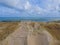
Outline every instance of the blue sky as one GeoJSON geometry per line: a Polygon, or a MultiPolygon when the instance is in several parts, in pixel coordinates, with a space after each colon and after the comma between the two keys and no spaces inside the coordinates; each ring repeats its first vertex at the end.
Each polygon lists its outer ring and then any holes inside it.
{"type": "Polygon", "coordinates": [[[60,0],[0,0],[0,17],[60,17],[60,0]]]}

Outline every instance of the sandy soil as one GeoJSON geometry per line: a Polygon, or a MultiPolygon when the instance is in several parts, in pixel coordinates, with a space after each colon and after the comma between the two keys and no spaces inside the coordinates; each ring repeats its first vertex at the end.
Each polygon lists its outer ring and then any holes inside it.
{"type": "MultiPolygon", "coordinates": [[[[41,23],[41,22],[20,22],[20,23],[12,23],[12,24],[11,23],[6,23],[6,26],[7,24],[9,25],[7,27],[11,25],[12,26],[12,28],[9,28],[8,30],[11,30],[9,31],[10,32],[8,36],[7,35],[5,39],[3,39],[2,41],[0,41],[0,45],[60,45],[60,42],[57,40],[60,39],[60,36],[59,35],[60,35],[59,30],[60,30],[60,25],[55,23],[41,23]],[[12,26],[12,24],[14,24],[14,26],[12,26]],[[12,29],[14,29],[14,31],[12,31],[12,29]],[[10,31],[12,31],[13,33],[11,33],[10,31]],[[13,28],[15,26],[15,29],[13,28]],[[53,31],[53,30],[56,30],[56,31],[53,31]],[[56,25],[58,25],[57,27],[56,25]],[[17,26],[17,28],[16,27],[17,26]],[[50,30],[52,30],[50,31],[50,30]],[[55,34],[57,34],[55,35],[55,34]],[[17,25],[16,24],[17,24],[17,25]],[[15,25],[16,25],[16,26],[15,25]],[[57,28],[58,27],[58,28],[57,28]],[[59,29],[59,30],[58,30],[59,29]],[[57,37],[56,37],[57,36],[57,37]],[[56,38],[55,37],[56,37],[56,38]]],[[[0,25],[0,27],[2,26],[0,25]]],[[[5,24],[3,26],[4,26],[5,24]]],[[[3,24],[3,23],[2,23],[3,24]]],[[[4,28],[5,29],[5,28],[4,28]]],[[[4,33],[3,33],[4,34],[4,33]]]]}

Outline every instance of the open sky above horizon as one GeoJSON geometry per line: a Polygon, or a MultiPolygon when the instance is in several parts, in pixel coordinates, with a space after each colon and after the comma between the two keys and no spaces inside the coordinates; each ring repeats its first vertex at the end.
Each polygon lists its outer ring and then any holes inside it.
{"type": "Polygon", "coordinates": [[[60,0],[0,0],[0,17],[60,17],[60,0]]]}

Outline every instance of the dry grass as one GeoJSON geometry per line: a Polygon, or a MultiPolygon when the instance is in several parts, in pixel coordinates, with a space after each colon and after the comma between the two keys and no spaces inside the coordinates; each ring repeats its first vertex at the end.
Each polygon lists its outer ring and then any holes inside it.
{"type": "Polygon", "coordinates": [[[60,40],[60,23],[48,23],[44,25],[44,27],[55,39],[60,40]]]}
{"type": "MultiPolygon", "coordinates": [[[[36,32],[37,34],[41,34],[41,31],[45,30],[49,32],[53,37],[59,40],[60,40],[60,23],[56,22],[25,22],[26,26],[27,26],[28,30],[32,31],[32,32],[35,36],[36,32]]],[[[23,23],[23,22],[22,21],[22,23],[23,23]]]]}
{"type": "Polygon", "coordinates": [[[44,29],[49,32],[52,36],[58,40],[60,40],[60,23],[56,22],[24,22],[28,24],[25,25],[28,25],[28,30],[31,30],[34,34],[38,33],[36,34],[41,34],[41,31],[45,30],[44,29]]]}
{"type": "Polygon", "coordinates": [[[17,29],[19,22],[0,22],[0,41],[4,39],[10,34],[16,30],[14,29],[17,29]]]}
{"type": "Polygon", "coordinates": [[[22,23],[18,22],[0,22],[0,40],[1,40],[5,39],[8,35],[15,31],[18,27],[22,27],[18,25],[20,24],[24,26],[28,28],[27,29],[28,31],[32,31],[30,32],[34,34],[34,35],[39,34],[41,34],[41,30],[42,32],[43,30],[44,29],[50,33],[55,39],[60,40],[60,23],[54,22],[56,23],[52,22],[47,22],[49,23],[42,22],[44,23],[40,22],[20,22],[22,23]]]}

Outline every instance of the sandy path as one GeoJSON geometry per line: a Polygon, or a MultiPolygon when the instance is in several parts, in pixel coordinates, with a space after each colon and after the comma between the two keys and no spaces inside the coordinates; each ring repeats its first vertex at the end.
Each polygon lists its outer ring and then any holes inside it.
{"type": "Polygon", "coordinates": [[[26,39],[27,34],[26,27],[24,26],[20,26],[22,27],[19,27],[16,31],[11,34],[3,41],[2,42],[0,45],[26,45],[27,40],[26,42],[27,37],[26,39]]]}
{"type": "MultiPolygon", "coordinates": [[[[14,30],[16,31],[11,34],[4,40],[2,42],[0,45],[49,45],[49,41],[50,43],[53,39],[53,38],[48,31],[45,30],[45,31],[42,32],[44,33],[40,33],[43,35],[38,35],[40,34],[33,36],[35,35],[29,35],[27,30],[28,30],[27,28],[27,24],[25,23],[20,23],[19,25],[21,26],[16,30],[14,30]],[[23,25],[20,25],[21,24],[23,25]],[[28,35],[28,36],[27,37],[27,35],[28,35]]],[[[38,27],[39,26],[35,27],[38,28],[38,27]]],[[[44,29],[40,28],[41,29],[43,30],[44,29]]],[[[30,30],[32,30],[31,28],[30,30]]],[[[29,26],[30,28],[30,25],[29,26]]]]}

